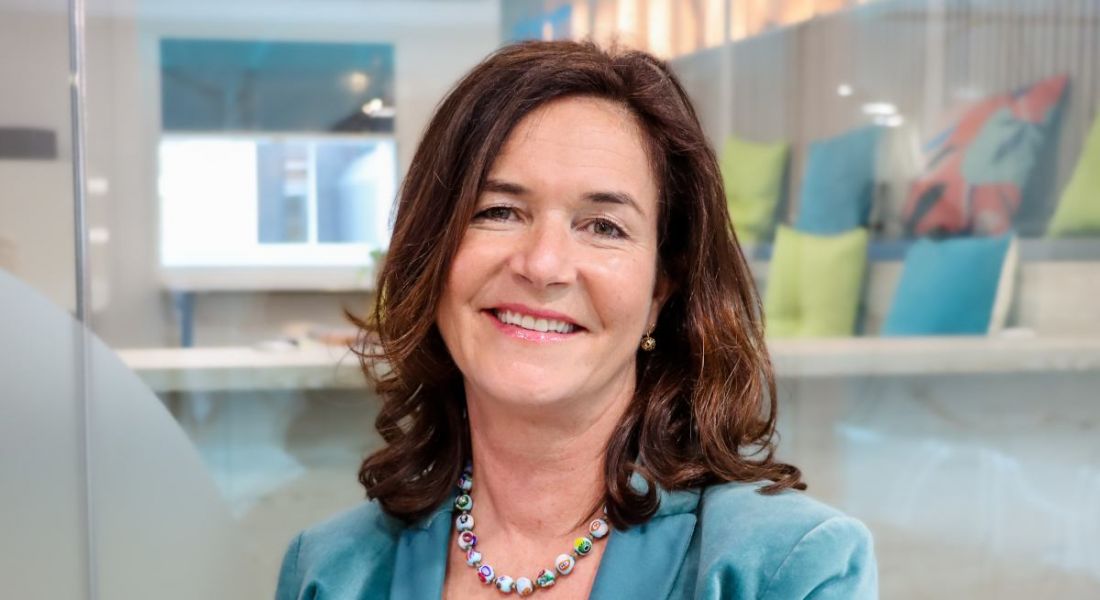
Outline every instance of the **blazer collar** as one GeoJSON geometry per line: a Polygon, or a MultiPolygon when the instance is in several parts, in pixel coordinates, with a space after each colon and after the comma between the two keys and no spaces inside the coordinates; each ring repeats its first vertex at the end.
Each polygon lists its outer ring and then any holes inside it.
{"type": "Polygon", "coordinates": [[[441,517],[451,515],[454,509],[454,502],[457,496],[457,491],[452,491],[445,501],[438,506],[429,514],[412,524],[411,527],[423,530],[429,530],[435,522],[441,517]]]}
{"type": "Polygon", "coordinates": [[[437,599],[442,597],[451,533],[451,520],[446,515],[450,514],[456,494],[452,494],[442,505],[427,516],[405,528],[399,536],[395,553],[393,577],[390,592],[390,600],[418,600],[437,599]]]}
{"type": "MultiPolygon", "coordinates": [[[[701,493],[698,488],[668,491],[658,486],[659,506],[653,517],[647,522],[624,531],[616,529],[610,534],[589,600],[621,598],[668,598],[690,543],[696,522],[696,513],[701,493]],[[664,567],[652,568],[638,568],[655,562],[664,567]]],[[[451,534],[451,516],[456,493],[452,493],[447,500],[428,515],[406,528],[398,539],[390,598],[394,600],[415,600],[441,597],[451,534]]],[[[647,489],[644,479],[635,473],[630,482],[639,491],[647,489]]]]}
{"type": "MultiPolygon", "coordinates": [[[[624,531],[615,530],[611,533],[589,599],[596,600],[623,598],[646,598],[665,599],[669,597],[694,533],[701,491],[697,488],[671,491],[658,487],[659,506],[653,517],[647,522],[624,531]]],[[[646,490],[644,479],[635,474],[631,483],[639,490],[646,490]]]]}

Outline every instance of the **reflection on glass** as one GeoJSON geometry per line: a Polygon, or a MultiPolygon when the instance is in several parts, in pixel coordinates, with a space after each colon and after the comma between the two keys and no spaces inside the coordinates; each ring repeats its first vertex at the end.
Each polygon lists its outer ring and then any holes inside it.
{"type": "Polygon", "coordinates": [[[86,598],[182,600],[196,598],[263,598],[268,574],[259,575],[247,552],[248,542],[184,431],[157,397],[115,353],[77,321],[27,285],[0,270],[0,295],[7,318],[0,320],[0,338],[6,342],[0,353],[0,381],[3,385],[0,419],[0,487],[4,497],[0,523],[5,543],[0,547],[0,574],[5,598],[86,598]],[[84,555],[86,525],[93,533],[96,590],[81,590],[90,558],[84,555]],[[90,504],[81,509],[86,494],[90,504]]]}

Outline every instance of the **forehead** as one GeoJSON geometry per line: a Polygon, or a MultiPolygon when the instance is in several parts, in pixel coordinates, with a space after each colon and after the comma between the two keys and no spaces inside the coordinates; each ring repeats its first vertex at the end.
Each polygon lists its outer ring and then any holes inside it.
{"type": "Polygon", "coordinates": [[[491,170],[493,178],[522,178],[525,185],[560,187],[621,187],[626,192],[638,195],[643,202],[656,202],[657,188],[649,158],[647,140],[635,116],[623,105],[603,99],[586,97],[567,97],[544,104],[523,118],[509,135],[491,170]]]}

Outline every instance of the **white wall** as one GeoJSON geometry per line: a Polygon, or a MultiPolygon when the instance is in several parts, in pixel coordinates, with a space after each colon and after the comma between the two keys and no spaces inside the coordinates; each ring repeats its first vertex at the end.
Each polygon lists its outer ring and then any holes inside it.
{"type": "MultiPolygon", "coordinates": [[[[71,176],[70,157],[67,23],[58,5],[52,11],[34,15],[9,11],[6,4],[11,0],[0,0],[0,127],[32,127],[55,131],[59,154],[55,160],[0,160],[0,268],[11,272],[63,307],[70,308],[75,304],[71,176]]],[[[61,3],[54,0],[44,1],[43,11],[61,3]]]]}

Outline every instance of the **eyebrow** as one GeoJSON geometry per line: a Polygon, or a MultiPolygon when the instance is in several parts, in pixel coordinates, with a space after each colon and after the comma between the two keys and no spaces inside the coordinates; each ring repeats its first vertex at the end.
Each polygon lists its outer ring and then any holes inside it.
{"type": "MultiPolygon", "coordinates": [[[[589,202],[600,204],[612,204],[628,206],[641,215],[645,216],[638,202],[628,193],[617,191],[596,191],[584,194],[583,199],[589,202]]],[[[517,183],[494,179],[488,179],[483,186],[483,191],[503,194],[521,197],[530,194],[530,190],[517,183]]]]}

